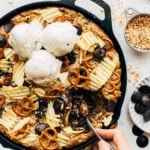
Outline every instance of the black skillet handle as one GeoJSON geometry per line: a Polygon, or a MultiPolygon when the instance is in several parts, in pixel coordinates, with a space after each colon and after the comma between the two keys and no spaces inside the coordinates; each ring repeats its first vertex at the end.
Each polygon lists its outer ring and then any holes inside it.
{"type": "Polygon", "coordinates": [[[106,28],[108,32],[109,31],[111,30],[112,32],[112,22],[111,13],[111,9],[109,5],[102,0],[90,0],[95,3],[104,9],[105,19],[100,21],[102,22],[102,26],[106,28]]]}
{"type": "MultiPolygon", "coordinates": [[[[102,0],[90,0],[95,3],[104,9],[105,19],[103,20],[101,20],[101,25],[103,29],[104,27],[107,31],[112,33],[112,24],[111,11],[110,6],[102,0]]],[[[75,1],[77,0],[62,0],[58,1],[58,2],[73,6],[75,6],[75,1]]]]}

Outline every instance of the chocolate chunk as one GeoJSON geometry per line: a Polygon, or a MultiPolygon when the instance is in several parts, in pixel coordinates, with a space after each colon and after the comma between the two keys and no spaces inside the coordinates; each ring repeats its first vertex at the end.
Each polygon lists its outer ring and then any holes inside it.
{"type": "Polygon", "coordinates": [[[107,109],[106,107],[107,111],[111,112],[114,112],[116,105],[116,103],[111,101],[108,101],[107,105],[107,109]]]}
{"type": "Polygon", "coordinates": [[[76,59],[76,57],[73,51],[71,53],[67,54],[68,60],[70,61],[70,65],[71,64],[75,63],[76,59]]]}
{"type": "Polygon", "coordinates": [[[0,111],[0,117],[1,119],[4,109],[5,108],[1,108],[0,111]]]}
{"type": "Polygon", "coordinates": [[[148,142],[148,138],[144,135],[142,135],[138,137],[136,141],[136,142],[139,147],[143,147],[142,148],[147,146],[149,141],[148,142]]]}
{"type": "Polygon", "coordinates": [[[4,48],[7,42],[5,39],[6,38],[2,35],[0,35],[0,48],[4,48]]]}
{"type": "Polygon", "coordinates": [[[131,97],[131,101],[135,103],[142,101],[141,100],[142,94],[139,92],[137,91],[133,93],[131,97]]]}
{"type": "Polygon", "coordinates": [[[61,99],[59,98],[55,100],[53,106],[55,110],[55,111],[58,115],[60,113],[64,110],[65,106],[65,102],[61,99]]]}
{"type": "Polygon", "coordinates": [[[81,35],[83,31],[81,26],[79,25],[74,25],[74,26],[77,30],[77,34],[80,35],[81,35]]]}
{"type": "Polygon", "coordinates": [[[95,50],[93,55],[95,59],[99,61],[100,60],[101,60],[105,57],[106,53],[106,52],[105,48],[103,48],[97,47],[95,50]]]}
{"type": "Polygon", "coordinates": [[[150,86],[146,85],[144,85],[140,87],[139,90],[142,94],[146,94],[150,93],[150,86]]]}
{"type": "Polygon", "coordinates": [[[140,129],[135,125],[134,125],[132,129],[132,131],[134,135],[139,136],[143,134],[143,131],[140,129]]]}
{"type": "Polygon", "coordinates": [[[43,131],[50,126],[48,124],[40,123],[36,125],[35,128],[35,133],[39,135],[40,135],[42,131],[43,131]]]}
{"type": "Polygon", "coordinates": [[[34,113],[37,118],[43,118],[44,117],[47,110],[46,108],[38,108],[37,111],[36,109],[34,113]]]}
{"type": "Polygon", "coordinates": [[[143,118],[145,122],[146,122],[150,121],[150,109],[148,110],[144,113],[144,114],[143,118]]]}
{"type": "Polygon", "coordinates": [[[42,98],[40,98],[39,101],[39,107],[42,107],[45,108],[43,107],[47,108],[48,107],[48,103],[46,99],[42,98]]]}
{"type": "Polygon", "coordinates": [[[5,32],[7,33],[11,31],[11,30],[14,26],[14,24],[10,22],[9,22],[4,25],[3,26],[5,32]]]}

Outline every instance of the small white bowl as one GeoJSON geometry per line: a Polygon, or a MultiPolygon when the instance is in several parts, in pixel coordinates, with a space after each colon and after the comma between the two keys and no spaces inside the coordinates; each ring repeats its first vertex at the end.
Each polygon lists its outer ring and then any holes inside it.
{"type": "MultiPolygon", "coordinates": [[[[136,112],[134,108],[135,104],[136,103],[133,103],[130,99],[129,104],[129,113],[131,117],[132,120],[136,126],[145,132],[149,134],[150,134],[150,121],[146,122],[144,122],[143,117],[144,116],[137,113],[136,112]]],[[[136,86],[134,91],[132,92],[137,91],[138,91],[138,88],[143,85],[149,85],[150,87],[150,76],[146,76],[148,77],[143,78],[136,86]]]]}

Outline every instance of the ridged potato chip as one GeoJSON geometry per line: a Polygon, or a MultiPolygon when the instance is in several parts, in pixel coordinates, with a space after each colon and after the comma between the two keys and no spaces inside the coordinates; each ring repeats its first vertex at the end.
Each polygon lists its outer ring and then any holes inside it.
{"type": "Polygon", "coordinates": [[[12,71],[12,69],[11,62],[6,59],[1,59],[0,62],[0,70],[4,72],[8,72],[11,73],[12,71]]]}
{"type": "Polygon", "coordinates": [[[33,94],[28,98],[32,99],[33,102],[37,100],[38,100],[38,96],[35,94],[33,94]]]}
{"type": "Polygon", "coordinates": [[[40,88],[32,88],[32,90],[36,95],[40,97],[44,97],[46,92],[45,91],[44,89],[40,88]]]}
{"type": "Polygon", "coordinates": [[[70,138],[67,136],[62,132],[61,132],[59,133],[58,134],[58,140],[60,144],[60,146],[64,147],[65,146],[66,146],[70,138]]]}
{"type": "Polygon", "coordinates": [[[50,102],[48,105],[47,113],[46,116],[46,120],[50,127],[54,128],[60,125],[60,116],[55,114],[55,112],[53,106],[53,102],[50,102]]]}
{"type": "Polygon", "coordinates": [[[30,93],[29,88],[24,86],[14,87],[8,86],[4,86],[0,89],[7,94],[10,98],[15,99],[21,99],[28,96],[30,93]]]}
{"type": "Polygon", "coordinates": [[[90,75],[90,82],[89,87],[92,91],[96,91],[98,90],[108,81],[116,67],[118,63],[117,59],[118,57],[118,55],[116,55],[116,58],[112,59],[108,58],[110,57],[105,57],[104,60],[101,61],[93,71],[90,75]]]}
{"type": "Polygon", "coordinates": [[[42,19],[48,23],[50,23],[57,17],[61,16],[62,14],[59,10],[58,8],[52,7],[50,8],[48,8],[41,11],[41,18],[42,16],[41,20],[42,19]]]}
{"type": "Polygon", "coordinates": [[[23,62],[18,62],[14,64],[13,69],[13,79],[12,79],[15,83],[16,85],[21,86],[23,85],[24,81],[24,69],[25,63],[23,62]]]}
{"type": "Polygon", "coordinates": [[[4,55],[6,59],[11,59],[15,53],[15,51],[13,49],[9,48],[5,48],[4,51],[4,55]]]}
{"type": "Polygon", "coordinates": [[[80,48],[83,50],[89,51],[90,52],[94,52],[95,47],[99,45],[100,47],[104,47],[105,43],[100,39],[100,37],[96,35],[92,32],[86,32],[82,34],[80,39],[77,44],[79,47],[80,48]]]}
{"type": "Polygon", "coordinates": [[[33,133],[30,133],[27,137],[21,140],[22,143],[29,143],[30,141],[30,143],[35,141],[38,137],[39,136],[33,133]]]}
{"type": "Polygon", "coordinates": [[[5,128],[9,129],[7,130],[13,129],[16,124],[17,124],[19,120],[17,116],[10,107],[10,106],[6,107],[5,106],[5,111],[3,113],[2,117],[0,119],[0,124],[4,126],[5,126],[5,128]]]}

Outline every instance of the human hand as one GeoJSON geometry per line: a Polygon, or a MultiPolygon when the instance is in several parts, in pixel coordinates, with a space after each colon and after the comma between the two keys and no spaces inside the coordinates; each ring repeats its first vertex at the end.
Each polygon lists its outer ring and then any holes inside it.
{"type": "MultiPolygon", "coordinates": [[[[131,149],[122,131],[118,129],[106,129],[108,130],[102,129],[97,129],[97,131],[101,136],[102,138],[107,140],[111,140],[116,150],[131,150],[131,149]]],[[[100,141],[99,143],[98,141],[98,146],[99,150],[110,150],[108,146],[104,141],[100,141]]]]}

